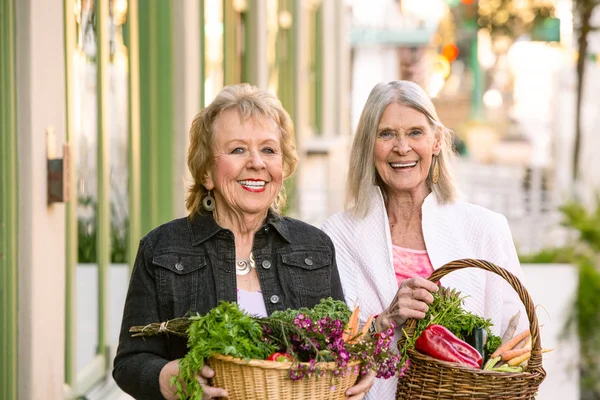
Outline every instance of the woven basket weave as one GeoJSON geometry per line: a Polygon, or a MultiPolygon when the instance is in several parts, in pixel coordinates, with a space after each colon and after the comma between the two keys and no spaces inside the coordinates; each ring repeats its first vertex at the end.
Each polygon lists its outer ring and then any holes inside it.
{"type": "Polygon", "coordinates": [[[359,375],[359,362],[348,363],[349,372],[345,376],[333,377],[332,371],[336,366],[336,362],[317,363],[317,369],[325,371],[324,376],[305,378],[294,381],[289,378],[290,368],[291,363],[287,363],[259,360],[244,360],[222,355],[215,355],[208,361],[215,374],[211,382],[213,386],[226,389],[229,395],[228,400],[302,400],[306,399],[323,400],[346,400],[345,391],[357,382],[359,375]]]}
{"type": "MultiPolygon", "coordinates": [[[[533,399],[546,374],[542,366],[542,351],[538,323],[533,302],[528,293],[516,276],[506,270],[486,261],[471,259],[463,259],[448,263],[436,271],[430,276],[429,280],[436,283],[444,276],[451,272],[465,268],[478,268],[498,274],[510,284],[518,294],[525,307],[529,321],[532,340],[532,352],[525,372],[519,373],[512,373],[488,371],[465,367],[456,364],[438,360],[412,349],[408,350],[410,366],[403,377],[398,380],[397,399],[435,400],[458,399],[533,399]]],[[[413,337],[417,321],[412,319],[406,322],[404,329],[409,337],[413,337]]],[[[404,334],[398,343],[399,349],[404,345],[406,338],[404,334]]]]}

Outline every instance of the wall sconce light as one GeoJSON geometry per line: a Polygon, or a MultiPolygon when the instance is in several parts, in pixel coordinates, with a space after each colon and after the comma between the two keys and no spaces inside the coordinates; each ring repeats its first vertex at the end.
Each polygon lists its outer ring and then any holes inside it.
{"type": "Polygon", "coordinates": [[[278,20],[280,28],[285,30],[289,29],[292,25],[293,21],[292,14],[287,10],[281,10],[278,16],[278,20]]]}
{"type": "Polygon", "coordinates": [[[246,12],[248,7],[247,2],[247,0],[233,0],[233,8],[236,12],[241,14],[242,13],[246,12]]]}
{"type": "Polygon", "coordinates": [[[54,153],[56,148],[54,128],[48,127],[46,131],[47,161],[47,203],[49,204],[69,201],[69,187],[70,171],[69,167],[70,161],[69,157],[70,153],[68,144],[63,144],[63,158],[56,158],[54,153]]]}

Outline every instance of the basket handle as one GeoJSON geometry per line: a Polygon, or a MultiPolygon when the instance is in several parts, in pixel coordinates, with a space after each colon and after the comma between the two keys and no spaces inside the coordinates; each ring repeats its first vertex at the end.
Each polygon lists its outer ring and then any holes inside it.
{"type": "MultiPolygon", "coordinates": [[[[477,268],[494,273],[500,276],[510,284],[517,293],[525,307],[530,325],[532,341],[532,353],[527,365],[527,370],[540,369],[542,366],[542,351],[538,322],[533,302],[528,292],[517,277],[512,273],[485,260],[473,259],[460,259],[448,263],[433,272],[428,279],[433,282],[437,282],[448,273],[465,268],[477,268]]],[[[416,325],[416,321],[413,319],[407,321],[406,325],[416,325]]]]}

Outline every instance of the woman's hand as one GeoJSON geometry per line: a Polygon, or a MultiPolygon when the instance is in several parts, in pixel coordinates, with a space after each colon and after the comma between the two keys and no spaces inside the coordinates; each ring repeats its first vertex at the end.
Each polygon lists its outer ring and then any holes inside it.
{"type": "Polygon", "coordinates": [[[438,286],[434,283],[426,279],[419,277],[413,277],[403,281],[393,300],[388,308],[381,313],[376,319],[376,327],[378,331],[385,330],[390,326],[392,321],[395,323],[396,327],[401,327],[409,318],[419,319],[423,319],[428,309],[428,305],[433,302],[433,297],[431,293],[438,291],[438,286]]]}
{"type": "MultiPolygon", "coordinates": [[[[166,364],[162,369],[159,376],[159,380],[160,390],[163,397],[168,400],[178,400],[176,393],[176,389],[170,382],[172,377],[179,375],[179,360],[173,360],[166,364]]],[[[214,371],[209,367],[205,365],[199,373],[198,376],[198,381],[201,385],[204,391],[203,398],[204,400],[221,397],[228,397],[227,391],[221,388],[216,388],[208,385],[208,380],[214,376],[214,371]]]]}
{"type": "Polygon", "coordinates": [[[370,390],[374,383],[376,374],[375,371],[369,371],[364,375],[360,378],[356,385],[349,388],[346,392],[347,400],[358,400],[363,399],[368,391],[370,390]]]}

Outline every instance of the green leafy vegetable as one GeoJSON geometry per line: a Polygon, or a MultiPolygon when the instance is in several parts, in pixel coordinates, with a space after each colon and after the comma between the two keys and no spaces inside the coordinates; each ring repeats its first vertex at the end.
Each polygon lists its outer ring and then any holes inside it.
{"type": "Polygon", "coordinates": [[[319,320],[328,316],[332,319],[338,319],[342,321],[346,324],[350,317],[351,311],[344,301],[335,300],[330,297],[329,298],[323,299],[316,305],[312,308],[303,307],[299,309],[290,309],[283,311],[277,311],[271,314],[270,318],[291,322],[300,314],[303,314],[314,321],[319,320]]]}
{"type": "Polygon", "coordinates": [[[275,346],[269,344],[261,340],[262,336],[262,325],[255,319],[241,311],[235,303],[222,302],[203,317],[198,315],[190,317],[191,323],[187,331],[189,352],[179,362],[180,374],[171,381],[177,389],[177,395],[181,399],[202,400],[203,390],[197,380],[197,375],[209,357],[217,353],[244,359],[264,359],[276,350],[275,346]]]}

